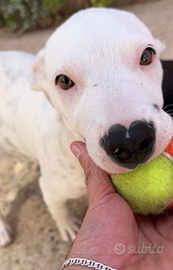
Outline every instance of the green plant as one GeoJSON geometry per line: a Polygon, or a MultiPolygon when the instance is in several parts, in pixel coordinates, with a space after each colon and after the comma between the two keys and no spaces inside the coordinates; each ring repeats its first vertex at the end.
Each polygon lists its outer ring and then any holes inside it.
{"type": "Polygon", "coordinates": [[[42,3],[43,7],[53,14],[57,14],[61,8],[62,9],[64,6],[63,1],[61,0],[43,0],[42,3]]]}
{"type": "Polygon", "coordinates": [[[0,12],[1,24],[8,26],[13,29],[22,28],[25,30],[30,28],[36,24],[38,13],[40,9],[40,5],[38,1],[36,0],[32,0],[32,5],[30,1],[31,0],[6,0],[8,1],[3,1],[0,6],[0,12]]]}
{"type": "Polygon", "coordinates": [[[61,20],[60,10],[64,7],[64,4],[62,0],[43,0],[42,3],[43,8],[49,13],[49,16],[51,16],[53,22],[54,20],[55,24],[56,22],[60,22],[61,20]]]}
{"type": "Polygon", "coordinates": [[[82,2],[86,3],[85,7],[89,6],[93,6],[97,7],[108,6],[112,0],[71,0],[67,1],[61,0],[6,0],[0,0],[0,28],[5,26],[12,29],[12,30],[23,31],[40,27],[46,27],[56,25],[66,16],[66,12],[65,5],[71,6],[71,8],[74,3],[77,8],[78,5],[81,9],[81,4],[82,2]]]}
{"type": "Polygon", "coordinates": [[[92,5],[93,6],[98,7],[109,6],[111,2],[111,0],[90,0],[90,1],[92,5]]]}

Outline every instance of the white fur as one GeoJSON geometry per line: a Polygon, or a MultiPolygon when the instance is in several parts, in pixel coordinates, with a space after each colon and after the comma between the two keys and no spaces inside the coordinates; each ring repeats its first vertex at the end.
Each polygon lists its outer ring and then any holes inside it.
{"type": "MultiPolygon", "coordinates": [[[[65,205],[66,199],[80,197],[85,191],[83,180],[84,176],[78,162],[69,150],[69,144],[75,140],[80,140],[86,142],[88,151],[93,160],[102,168],[108,172],[124,172],[128,170],[119,166],[109,158],[99,144],[99,140],[112,125],[119,123],[128,128],[132,121],[144,119],[154,122],[156,129],[156,147],[152,158],[161,153],[168,143],[173,133],[172,119],[162,110],[163,102],[161,88],[162,72],[159,57],[164,47],[161,42],[153,38],[147,27],[131,13],[112,9],[98,8],[93,8],[77,13],[55,31],[48,41],[46,45],[35,58],[31,55],[18,52],[0,52],[0,144],[8,150],[13,152],[17,149],[22,153],[39,160],[41,169],[40,186],[46,203],[64,238],[67,239],[66,230],[74,238],[73,231],[76,227],[73,218],[69,218],[65,205]],[[72,89],[65,91],[54,84],[55,76],[64,74],[70,77],[76,84],[72,89]],[[147,66],[140,66],[141,54],[151,43],[156,52],[152,63],[147,66]],[[30,87],[31,79],[31,66],[33,62],[32,88],[36,90],[42,90],[42,92],[31,91],[30,87]],[[154,109],[153,104],[157,104],[161,110],[154,109]]],[[[0,239],[2,244],[6,244],[2,234],[0,229],[0,239]]]]}

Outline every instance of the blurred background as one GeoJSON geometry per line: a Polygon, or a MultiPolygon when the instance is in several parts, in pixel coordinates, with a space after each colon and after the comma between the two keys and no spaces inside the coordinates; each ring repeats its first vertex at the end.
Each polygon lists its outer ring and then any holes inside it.
{"type": "Polygon", "coordinates": [[[21,50],[33,53],[37,53],[40,48],[43,47],[46,41],[58,25],[59,25],[71,15],[81,9],[92,7],[112,7],[133,12],[136,15],[147,25],[155,37],[161,39],[166,45],[166,49],[162,55],[162,59],[173,59],[173,44],[172,40],[173,26],[173,0],[31,0],[0,0],[0,50],[21,50]]]}
{"type": "MultiPolygon", "coordinates": [[[[22,156],[13,157],[0,150],[0,211],[7,219],[13,230],[14,240],[12,244],[6,247],[0,248],[0,270],[58,270],[66,257],[70,248],[69,244],[62,241],[57,228],[49,213],[43,201],[38,185],[39,169],[38,164],[31,161],[22,156]]],[[[0,50],[17,50],[29,52],[35,54],[42,48],[49,37],[58,26],[72,14],[78,10],[93,6],[98,7],[104,6],[122,9],[132,12],[147,25],[155,37],[161,40],[167,46],[161,57],[163,60],[173,60],[173,0],[0,0],[0,50]]],[[[87,208],[86,198],[81,198],[80,201],[69,202],[69,210],[82,219],[83,215],[87,208]]],[[[171,78],[173,77],[171,72],[171,78]]]]}
{"type": "Polygon", "coordinates": [[[121,8],[126,5],[137,3],[144,3],[152,0],[31,0],[0,0],[0,27],[7,30],[8,29],[14,30],[20,32],[41,28],[47,28],[52,26],[56,26],[60,23],[65,19],[78,10],[90,7],[106,7],[113,6],[111,7],[121,8]]]}

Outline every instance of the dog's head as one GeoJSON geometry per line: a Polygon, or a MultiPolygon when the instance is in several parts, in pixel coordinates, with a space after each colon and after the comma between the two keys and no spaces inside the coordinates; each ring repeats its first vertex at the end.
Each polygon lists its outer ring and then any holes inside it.
{"type": "Polygon", "coordinates": [[[134,169],[136,166],[149,160],[162,152],[171,138],[173,131],[172,119],[162,110],[163,102],[161,86],[162,76],[162,71],[159,59],[160,54],[164,48],[160,41],[154,39],[147,27],[131,13],[117,10],[102,8],[92,8],[77,13],[56,30],[47,42],[46,46],[37,56],[33,64],[33,88],[37,90],[43,90],[55,109],[60,112],[68,126],[80,136],[81,140],[86,142],[89,154],[100,167],[109,172],[124,172],[130,169],[134,169]]]}

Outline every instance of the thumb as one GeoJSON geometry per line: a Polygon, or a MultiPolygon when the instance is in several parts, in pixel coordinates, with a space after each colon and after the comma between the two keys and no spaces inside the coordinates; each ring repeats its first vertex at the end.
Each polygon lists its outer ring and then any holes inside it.
{"type": "Polygon", "coordinates": [[[76,141],[71,144],[70,148],[73,153],[78,159],[83,169],[86,176],[86,180],[88,191],[88,195],[89,205],[95,200],[100,199],[109,194],[115,193],[115,190],[108,176],[108,174],[96,165],[89,155],[86,148],[86,144],[83,143],[78,141],[76,141]]]}

